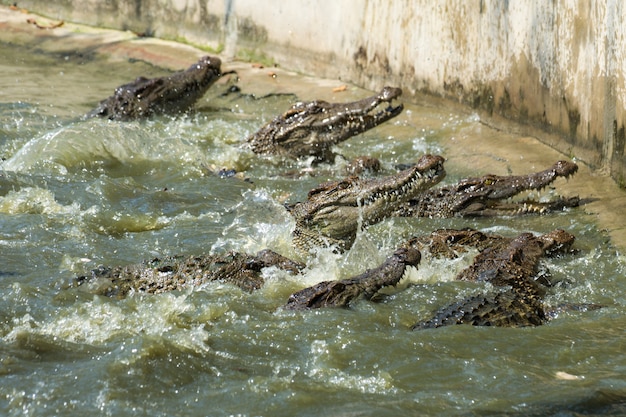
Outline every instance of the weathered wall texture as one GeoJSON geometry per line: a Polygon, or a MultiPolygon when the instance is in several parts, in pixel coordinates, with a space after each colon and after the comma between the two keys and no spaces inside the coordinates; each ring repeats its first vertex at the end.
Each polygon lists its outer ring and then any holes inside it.
{"type": "Polygon", "coordinates": [[[19,5],[55,18],[108,27],[127,29],[159,37],[185,40],[215,48],[232,57],[244,51],[272,58],[286,68],[351,82],[370,89],[377,89],[384,85],[399,85],[408,93],[427,92],[463,102],[485,115],[510,119],[566,154],[580,158],[594,167],[608,170],[623,187],[626,182],[625,132],[626,90],[625,82],[626,60],[626,7],[621,0],[441,0],[300,0],[259,2],[254,0],[58,0],[23,0],[19,5]]]}

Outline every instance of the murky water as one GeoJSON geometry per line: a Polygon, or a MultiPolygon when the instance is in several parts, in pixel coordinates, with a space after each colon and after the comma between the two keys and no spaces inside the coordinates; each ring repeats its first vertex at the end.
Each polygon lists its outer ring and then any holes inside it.
{"type": "MultiPolygon", "coordinates": [[[[302,200],[310,188],[323,181],[343,177],[343,161],[315,168],[312,175],[293,175],[311,170],[308,163],[258,157],[239,147],[245,137],[293,101],[293,96],[256,99],[244,96],[217,97],[221,91],[211,91],[193,115],[176,119],[162,118],[129,124],[78,118],[117,86],[140,75],[161,75],[162,71],[141,63],[105,63],[79,55],[69,57],[35,54],[0,44],[0,158],[0,374],[0,409],[3,415],[148,415],[152,416],[257,415],[573,415],[574,411],[621,415],[626,413],[626,263],[583,209],[544,217],[473,220],[391,219],[362,232],[353,249],[342,257],[323,251],[307,260],[308,270],[297,278],[267,269],[265,287],[251,295],[217,281],[198,289],[152,296],[132,296],[118,301],[66,289],[74,276],[98,266],[133,263],[156,256],[205,253],[234,249],[251,253],[267,247],[297,258],[289,243],[292,223],[282,204],[302,200]],[[350,308],[291,313],[280,309],[290,293],[319,281],[353,275],[382,261],[402,240],[440,227],[469,227],[511,235],[524,231],[543,233],[560,226],[576,235],[578,254],[547,261],[555,279],[563,282],[549,294],[550,303],[603,303],[606,307],[597,311],[564,313],[544,327],[516,329],[454,327],[411,333],[410,326],[454,298],[472,293],[474,286],[451,281],[455,271],[470,263],[469,257],[452,261],[424,261],[401,288],[377,303],[359,301],[350,308]],[[209,171],[233,167],[250,179],[220,178],[209,171]]],[[[413,161],[426,152],[447,154],[439,139],[454,134],[472,135],[480,121],[442,108],[412,106],[393,122],[340,146],[347,158],[366,153],[380,158],[389,172],[395,163],[413,161]]],[[[471,168],[448,166],[450,182],[471,168]]]]}

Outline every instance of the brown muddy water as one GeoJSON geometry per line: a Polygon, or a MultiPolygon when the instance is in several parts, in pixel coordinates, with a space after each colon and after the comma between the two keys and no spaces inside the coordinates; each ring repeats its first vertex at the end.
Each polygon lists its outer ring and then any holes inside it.
{"type": "MultiPolygon", "coordinates": [[[[146,416],[206,416],[559,415],[626,415],[626,261],[583,207],[543,217],[466,220],[390,219],[363,232],[350,252],[340,256],[323,250],[304,260],[309,264],[303,276],[293,277],[272,269],[265,270],[266,285],[252,295],[218,281],[196,289],[153,296],[132,295],[125,299],[110,299],[67,288],[75,276],[98,266],[134,263],[157,256],[238,250],[252,253],[267,247],[297,258],[289,243],[292,223],[282,204],[304,199],[308,190],[323,181],[344,177],[342,160],[318,167],[254,155],[240,147],[244,138],[297,99],[293,96],[220,95],[226,86],[215,86],[190,116],[125,123],[79,119],[117,86],[139,76],[164,75],[165,71],[141,62],[103,61],[93,57],[45,54],[0,43],[0,289],[0,414],[11,416],[146,416]],[[525,230],[540,234],[560,227],[576,235],[576,254],[546,261],[557,284],[548,296],[549,303],[600,303],[606,307],[596,311],[563,313],[543,327],[518,329],[453,327],[411,333],[410,326],[452,300],[481,290],[474,285],[451,281],[456,271],[470,263],[470,256],[449,262],[424,259],[418,270],[411,270],[403,285],[378,302],[358,301],[351,308],[298,312],[281,310],[290,293],[320,281],[353,275],[378,264],[404,239],[442,227],[471,227],[512,236],[525,230]],[[234,167],[249,179],[217,177],[207,170],[234,167]]],[[[384,172],[393,172],[394,164],[414,161],[425,152],[445,155],[462,142],[498,133],[483,125],[478,116],[427,104],[409,106],[396,120],[342,144],[338,150],[348,158],[366,153],[382,159],[384,172]]],[[[470,148],[447,159],[448,183],[467,175],[486,173],[489,167],[473,168],[470,148]]],[[[494,156],[498,167],[511,167],[494,156]]],[[[355,98],[338,95],[337,102],[355,98]]]]}

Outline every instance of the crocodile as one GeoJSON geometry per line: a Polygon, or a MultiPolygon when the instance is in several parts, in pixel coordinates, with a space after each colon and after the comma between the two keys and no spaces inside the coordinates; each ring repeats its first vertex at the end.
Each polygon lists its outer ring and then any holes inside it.
{"type": "Polygon", "coordinates": [[[305,251],[317,246],[335,246],[340,250],[349,248],[355,240],[359,228],[379,222],[390,215],[398,206],[435,185],[445,177],[444,158],[437,155],[423,155],[415,165],[407,169],[386,177],[366,179],[354,176],[338,181],[323,183],[309,192],[306,201],[297,203],[287,207],[295,220],[296,227],[293,233],[293,242],[297,249],[305,251]]]}
{"type": "MultiPolygon", "coordinates": [[[[537,237],[531,233],[523,233],[512,239],[499,236],[489,236],[473,230],[439,230],[431,233],[430,242],[448,241],[452,246],[466,244],[483,248],[475,258],[473,264],[459,273],[455,279],[459,280],[489,283],[491,290],[459,300],[441,309],[430,319],[416,323],[412,329],[424,329],[456,324],[469,324],[479,326],[493,326],[510,327],[537,326],[549,321],[550,314],[543,301],[549,281],[546,277],[548,272],[539,267],[541,259],[546,256],[554,256],[570,252],[575,237],[564,230],[558,229],[537,237]]],[[[423,248],[424,239],[413,239],[406,242],[405,247],[423,248]]],[[[448,251],[438,252],[437,245],[431,253],[449,255],[448,251]]]]}
{"type": "Polygon", "coordinates": [[[198,286],[211,281],[221,281],[233,284],[248,292],[258,289],[263,285],[262,268],[273,266],[293,274],[299,273],[304,267],[301,263],[294,261],[267,249],[252,255],[233,251],[219,255],[183,256],[183,255],[158,258],[132,265],[109,267],[100,266],[87,275],[80,276],[75,279],[75,285],[95,294],[121,298],[132,292],[154,294],[198,286]]]}
{"type": "Polygon", "coordinates": [[[321,100],[298,102],[284,113],[276,117],[247,138],[247,146],[256,154],[275,154],[294,158],[307,157],[312,157],[317,161],[329,161],[335,158],[331,149],[334,145],[373,128],[399,115],[403,109],[403,105],[392,106],[392,100],[397,99],[402,93],[401,88],[389,87],[384,87],[378,94],[358,101],[343,103],[331,103],[321,100]],[[380,108],[380,104],[386,104],[386,107],[380,108]]]}
{"type": "Polygon", "coordinates": [[[415,236],[403,243],[402,247],[416,248],[430,257],[454,259],[458,257],[460,253],[464,253],[470,248],[474,248],[480,251],[490,248],[507,246],[511,238],[494,234],[487,234],[477,230],[469,228],[459,229],[443,229],[436,230],[427,235],[415,236]]]}
{"type": "Polygon", "coordinates": [[[417,267],[422,257],[418,250],[411,248],[400,248],[387,258],[384,263],[374,269],[370,269],[359,275],[346,279],[322,282],[294,293],[289,298],[285,308],[291,310],[300,310],[327,307],[346,307],[354,300],[360,297],[367,300],[371,299],[378,291],[385,287],[394,286],[402,279],[408,266],[417,267]]]}
{"type": "Polygon", "coordinates": [[[568,178],[577,172],[578,166],[572,161],[558,161],[551,167],[545,170],[527,175],[512,176],[499,176],[490,174],[479,177],[463,179],[455,184],[433,188],[398,206],[394,215],[404,217],[420,217],[439,218],[529,214],[534,213],[545,213],[579,205],[580,201],[579,197],[559,198],[552,201],[542,202],[527,200],[516,202],[507,200],[525,191],[540,190],[548,186],[560,177],[568,178]]]}
{"type": "Polygon", "coordinates": [[[149,79],[144,77],[139,77],[134,81],[116,88],[114,94],[101,102],[87,117],[101,117],[113,120],[127,121],[147,117],[158,114],[176,115],[188,111],[222,75],[220,58],[205,56],[185,70],[167,76],[149,79]]]}

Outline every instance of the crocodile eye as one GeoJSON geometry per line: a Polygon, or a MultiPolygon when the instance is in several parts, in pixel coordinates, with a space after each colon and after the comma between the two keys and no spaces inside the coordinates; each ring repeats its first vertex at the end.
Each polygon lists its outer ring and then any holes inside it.
{"type": "Polygon", "coordinates": [[[484,185],[491,185],[495,182],[491,179],[485,179],[484,181],[484,185]]]}

